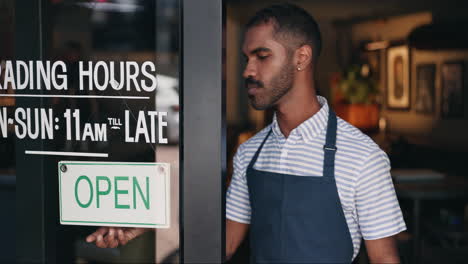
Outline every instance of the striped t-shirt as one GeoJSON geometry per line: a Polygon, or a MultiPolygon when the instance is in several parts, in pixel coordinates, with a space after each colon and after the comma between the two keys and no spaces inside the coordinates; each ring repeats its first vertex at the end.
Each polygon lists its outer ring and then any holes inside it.
{"type": "MultiPolygon", "coordinates": [[[[406,229],[402,214],[395,192],[390,173],[390,163],[386,154],[367,136],[358,129],[340,118],[337,118],[337,135],[335,163],[335,177],[338,191],[344,213],[350,232],[354,248],[353,260],[359,251],[361,239],[372,240],[387,237],[398,233],[406,229]]],[[[291,131],[289,137],[285,139],[274,116],[273,122],[239,147],[234,158],[234,171],[232,180],[227,193],[226,217],[231,220],[242,223],[250,224],[251,211],[246,174],[246,170],[250,161],[269,131],[273,130],[262,149],[254,168],[258,170],[302,176],[323,174],[323,162],[324,158],[323,147],[325,139],[329,108],[325,98],[318,96],[321,109],[310,118],[291,131]]]]}

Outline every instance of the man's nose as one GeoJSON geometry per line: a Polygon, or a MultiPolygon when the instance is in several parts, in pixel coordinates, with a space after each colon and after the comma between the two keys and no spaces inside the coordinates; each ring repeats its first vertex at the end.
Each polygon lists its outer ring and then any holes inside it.
{"type": "Polygon", "coordinates": [[[256,70],[253,64],[254,63],[247,63],[244,70],[243,75],[243,76],[246,80],[249,77],[254,77],[255,79],[256,75],[256,70]]]}

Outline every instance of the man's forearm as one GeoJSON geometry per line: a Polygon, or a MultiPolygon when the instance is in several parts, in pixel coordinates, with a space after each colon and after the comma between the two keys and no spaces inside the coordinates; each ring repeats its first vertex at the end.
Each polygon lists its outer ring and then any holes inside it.
{"type": "Polygon", "coordinates": [[[400,260],[397,248],[395,236],[388,237],[374,240],[366,240],[365,243],[370,263],[383,264],[389,264],[400,263],[400,260]]]}
{"type": "Polygon", "coordinates": [[[393,264],[400,263],[400,259],[398,255],[399,254],[387,254],[389,255],[375,256],[371,258],[369,255],[369,257],[370,263],[377,264],[393,264]]]}
{"type": "Polygon", "coordinates": [[[234,254],[237,249],[244,239],[247,233],[249,225],[248,224],[244,224],[229,220],[226,220],[226,260],[229,260],[234,254]]]}

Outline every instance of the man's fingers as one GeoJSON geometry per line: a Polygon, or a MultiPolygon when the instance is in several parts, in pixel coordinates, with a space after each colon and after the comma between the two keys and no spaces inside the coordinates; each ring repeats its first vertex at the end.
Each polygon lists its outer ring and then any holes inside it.
{"type": "Polygon", "coordinates": [[[114,237],[115,232],[115,228],[111,227],[110,226],[109,231],[105,237],[104,236],[104,240],[109,247],[117,242],[118,245],[118,243],[115,239],[115,235],[114,237]]]}
{"type": "Polygon", "coordinates": [[[96,240],[96,236],[92,234],[90,236],[89,234],[86,238],[86,242],[90,243],[95,241],[96,240]]]}
{"type": "Polygon", "coordinates": [[[101,248],[107,248],[108,246],[107,242],[104,239],[102,235],[97,235],[96,242],[96,246],[97,246],[101,248]]]}
{"type": "Polygon", "coordinates": [[[122,245],[126,245],[128,241],[127,236],[126,238],[125,231],[123,229],[119,229],[118,231],[118,235],[119,243],[122,245]]]}
{"type": "Polygon", "coordinates": [[[85,239],[89,243],[94,242],[98,247],[103,248],[114,248],[120,245],[125,245],[139,235],[139,229],[133,228],[127,228],[105,227],[101,227],[85,239]]]}
{"type": "Polygon", "coordinates": [[[134,239],[135,238],[140,234],[141,230],[142,229],[136,228],[131,228],[127,229],[125,233],[127,240],[129,240],[129,241],[134,239]]]}
{"type": "Polygon", "coordinates": [[[113,227],[109,228],[109,231],[106,237],[108,241],[110,241],[114,240],[115,236],[114,233],[115,235],[115,228],[111,228],[113,227]]]}
{"type": "Polygon", "coordinates": [[[94,234],[100,235],[104,236],[109,230],[109,227],[100,227],[100,228],[96,230],[94,234]]]}
{"type": "Polygon", "coordinates": [[[93,242],[97,240],[97,236],[99,235],[103,236],[108,232],[108,228],[106,227],[100,227],[93,233],[89,235],[86,239],[87,242],[89,243],[93,242]]]}
{"type": "Polygon", "coordinates": [[[119,241],[123,241],[125,239],[123,230],[122,229],[118,229],[118,232],[117,233],[119,241]]]}
{"type": "Polygon", "coordinates": [[[115,237],[111,240],[109,240],[108,245],[109,248],[115,248],[119,246],[119,242],[115,237]]]}

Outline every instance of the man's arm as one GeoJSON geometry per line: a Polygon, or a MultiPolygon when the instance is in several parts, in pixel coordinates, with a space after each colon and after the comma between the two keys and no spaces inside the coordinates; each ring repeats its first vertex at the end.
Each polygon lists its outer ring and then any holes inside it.
{"type": "Polygon", "coordinates": [[[405,230],[406,227],[393,184],[390,172],[390,162],[387,155],[378,148],[369,154],[364,161],[356,183],[355,202],[357,213],[358,225],[366,246],[371,263],[400,263],[398,252],[396,245],[395,235],[405,230]]]}
{"type": "Polygon", "coordinates": [[[244,239],[247,233],[249,226],[249,224],[245,224],[233,221],[227,219],[226,222],[226,259],[228,260],[232,257],[239,246],[244,239]]]}
{"type": "Polygon", "coordinates": [[[370,263],[386,264],[400,263],[399,255],[397,249],[395,236],[388,237],[374,240],[365,240],[365,243],[370,263]]]}

